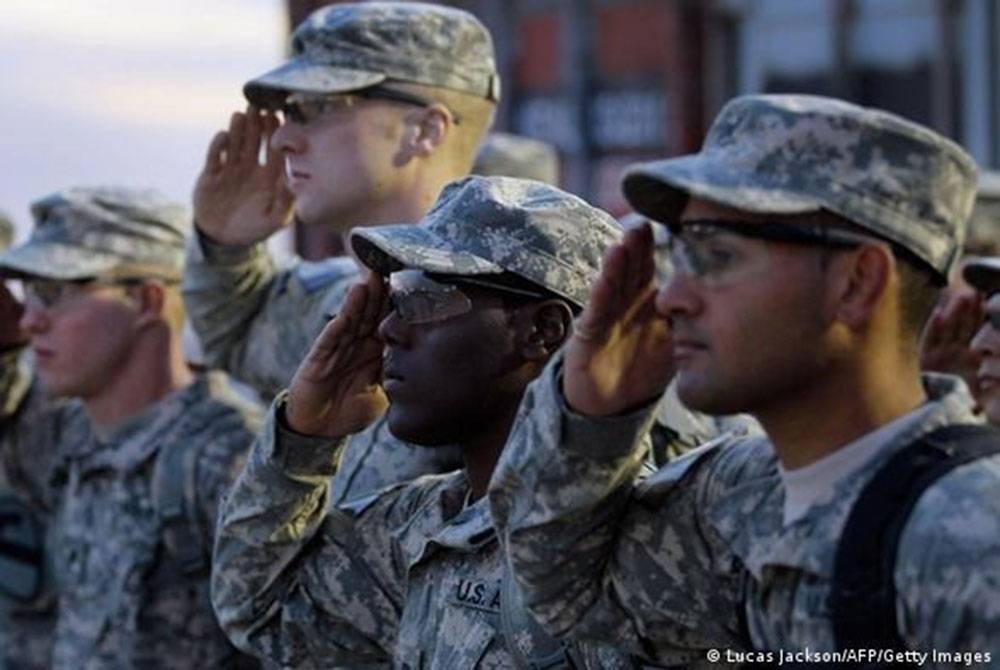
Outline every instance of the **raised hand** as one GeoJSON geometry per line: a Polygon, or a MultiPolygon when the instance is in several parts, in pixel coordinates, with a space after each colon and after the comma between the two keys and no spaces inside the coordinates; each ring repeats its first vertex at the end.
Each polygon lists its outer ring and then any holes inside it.
{"type": "Polygon", "coordinates": [[[388,309],[388,291],[383,278],[370,273],[364,281],[352,287],[339,314],[327,324],[300,365],[291,383],[285,417],[290,428],[298,433],[339,438],[361,431],[383,414],[388,406],[388,400],[381,385],[383,344],[376,332],[388,309]]]}
{"type": "Polygon", "coordinates": [[[656,289],[653,279],[655,271],[652,233],[648,224],[626,233],[622,242],[605,253],[601,274],[593,286],[589,303],[579,318],[565,352],[563,386],[566,400],[575,411],[591,416],[609,416],[627,411],[661,395],[673,375],[671,329],[667,319],[656,312],[654,304],[656,289]]]}
{"type": "Polygon", "coordinates": [[[250,106],[245,113],[237,112],[232,115],[228,130],[220,131],[211,142],[202,171],[197,180],[193,195],[194,216],[197,227],[210,238],[222,244],[250,244],[264,240],[291,221],[293,198],[285,183],[283,159],[280,152],[270,146],[269,138],[280,124],[275,114],[250,106]],[[259,155],[262,141],[266,147],[264,164],[260,164],[259,155]]]}
{"type": "Polygon", "coordinates": [[[949,290],[929,318],[922,334],[920,346],[921,369],[959,375],[964,378],[972,390],[976,390],[979,356],[970,347],[971,341],[982,324],[985,314],[983,300],[975,290],[966,288],[949,290]]]}

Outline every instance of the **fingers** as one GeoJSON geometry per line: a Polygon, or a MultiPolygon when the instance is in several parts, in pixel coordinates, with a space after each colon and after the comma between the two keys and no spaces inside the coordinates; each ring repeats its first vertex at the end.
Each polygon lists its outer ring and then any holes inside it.
{"type": "Polygon", "coordinates": [[[364,278],[364,286],[366,290],[366,299],[359,322],[358,337],[370,338],[375,337],[384,314],[384,306],[387,293],[384,286],[385,280],[381,275],[369,271],[364,278]]]}
{"type": "Polygon", "coordinates": [[[216,173],[222,170],[224,166],[223,155],[229,148],[229,134],[225,131],[219,131],[213,138],[209,145],[205,160],[205,172],[212,173],[216,173]]]}
{"type": "Polygon", "coordinates": [[[357,283],[350,288],[346,296],[343,304],[336,316],[327,323],[314,342],[309,358],[314,358],[318,361],[327,359],[354,338],[361,315],[364,311],[367,300],[367,286],[363,283],[357,283]]]}
{"type": "Polygon", "coordinates": [[[228,131],[229,137],[229,160],[233,161],[242,157],[243,150],[246,140],[246,129],[247,119],[245,114],[240,112],[234,112],[231,117],[228,131]]]}

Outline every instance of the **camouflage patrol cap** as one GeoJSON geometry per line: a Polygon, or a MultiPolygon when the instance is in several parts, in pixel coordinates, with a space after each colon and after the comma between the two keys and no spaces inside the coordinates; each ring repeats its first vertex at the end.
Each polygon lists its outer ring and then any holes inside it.
{"type": "Polygon", "coordinates": [[[699,153],[631,166],[622,180],[625,196],[636,210],[660,222],[676,221],[690,196],[753,213],[788,215],[828,210],[911,252],[944,279],[960,253],[975,194],[977,169],[971,157],[953,142],[924,127],[887,112],[861,107],[835,99],[802,95],[753,95],[733,99],[719,112],[699,153]]]}
{"type": "Polygon", "coordinates": [[[157,278],[169,281],[179,280],[182,272],[186,236],[190,223],[184,207],[170,202],[154,191],[107,187],[93,188],[73,188],[55,193],[33,203],[31,209],[35,225],[28,240],[0,255],[0,276],[60,280],[157,278]]]}
{"type": "Polygon", "coordinates": [[[292,37],[293,57],[284,64],[248,82],[244,87],[244,94],[251,103],[266,108],[278,107],[289,93],[344,93],[364,89],[390,79],[450,89],[495,101],[499,100],[499,77],[496,71],[493,43],[489,32],[479,20],[463,10],[426,3],[410,2],[366,2],[337,4],[317,10],[298,26],[292,37]]]}
{"type": "Polygon", "coordinates": [[[10,245],[13,239],[14,233],[14,229],[13,224],[7,216],[0,211],[0,251],[6,250],[10,245]]]}
{"type": "Polygon", "coordinates": [[[575,196],[541,182],[514,178],[471,176],[447,185],[430,212],[416,225],[405,224],[356,228],[350,234],[352,249],[360,262],[380,274],[386,275],[404,269],[417,269],[433,273],[473,276],[512,273],[579,306],[585,305],[605,248],[621,240],[622,230],[612,217],[575,196]]]}
{"type": "Polygon", "coordinates": [[[499,132],[491,132],[485,138],[479,149],[470,173],[486,176],[505,176],[532,179],[551,184],[557,184],[559,180],[559,164],[558,153],[552,144],[540,140],[518,135],[499,132]]]}
{"type": "Polygon", "coordinates": [[[963,277],[969,284],[978,290],[990,295],[1000,290],[1000,256],[975,258],[966,262],[963,268],[963,277]]]}

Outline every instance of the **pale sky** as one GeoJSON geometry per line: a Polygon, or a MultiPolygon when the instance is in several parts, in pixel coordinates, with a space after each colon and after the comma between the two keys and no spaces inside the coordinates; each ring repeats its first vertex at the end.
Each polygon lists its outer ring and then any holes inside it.
{"type": "Polygon", "coordinates": [[[156,188],[186,204],[210,138],[227,123],[230,112],[245,105],[240,90],[245,80],[281,63],[287,36],[284,0],[0,0],[0,149],[4,177],[0,182],[0,206],[19,226],[19,239],[23,239],[30,224],[29,202],[66,186],[112,184],[156,188]]]}

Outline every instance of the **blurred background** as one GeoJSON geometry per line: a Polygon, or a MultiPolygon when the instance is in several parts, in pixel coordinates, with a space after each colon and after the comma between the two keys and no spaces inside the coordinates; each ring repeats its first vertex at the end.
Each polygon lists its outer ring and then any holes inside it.
{"type": "MultiPolygon", "coordinates": [[[[730,96],[752,92],[803,92],[827,94],[891,110],[932,127],[962,143],[985,168],[1000,167],[1000,0],[456,0],[444,3],[470,10],[491,28],[496,41],[504,87],[497,128],[546,140],[559,149],[562,185],[619,215],[626,209],[618,187],[620,171],[630,162],[697,150],[710,119],[730,96]]],[[[4,95],[0,107],[6,179],[0,181],[0,205],[20,223],[27,223],[26,202],[54,188],[82,181],[148,183],[186,200],[209,138],[227,119],[229,110],[243,106],[238,90],[246,79],[277,63],[284,53],[289,28],[325,2],[312,0],[177,0],[167,3],[138,0],[3,0],[0,4],[0,78],[4,95]]],[[[300,230],[297,247],[310,256],[322,255],[323,238],[300,230]]],[[[1000,202],[1000,183],[990,175],[983,181],[1000,202]]]]}

